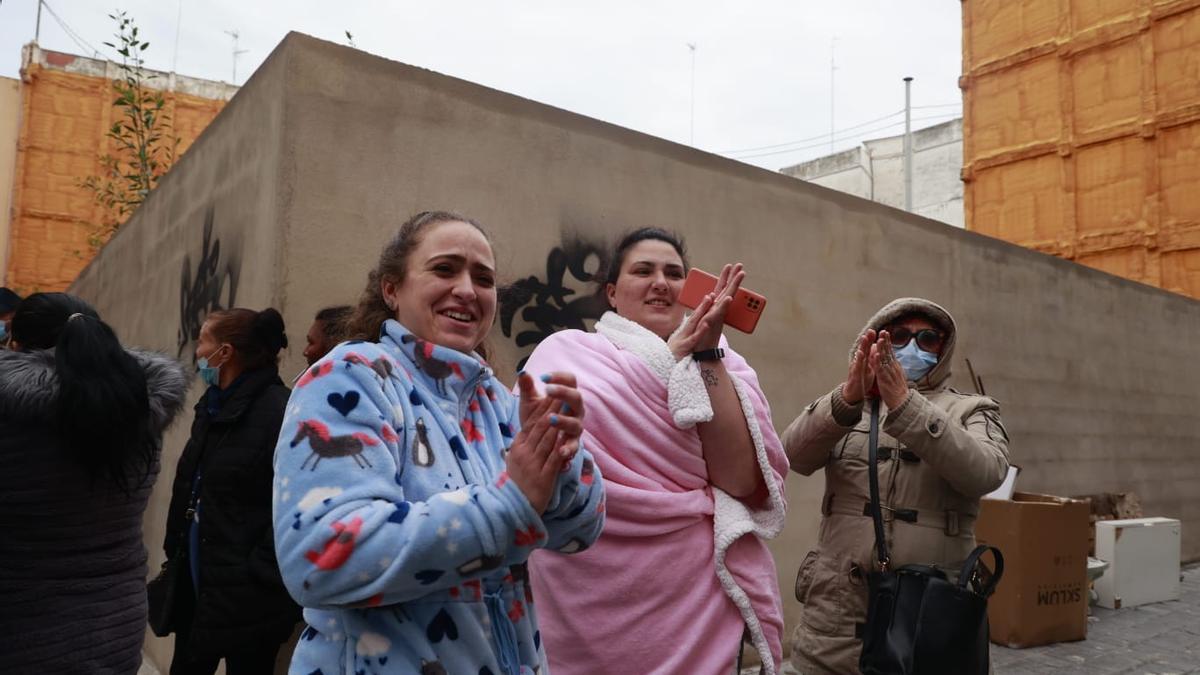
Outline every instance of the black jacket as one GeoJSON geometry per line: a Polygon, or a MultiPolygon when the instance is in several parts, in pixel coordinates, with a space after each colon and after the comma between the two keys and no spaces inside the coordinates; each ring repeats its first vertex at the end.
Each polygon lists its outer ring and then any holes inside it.
{"type": "MultiPolygon", "coordinates": [[[[154,445],[153,465],[146,480],[128,495],[103,476],[94,479],[56,433],[56,407],[59,388],[53,350],[18,352],[0,350],[0,672],[11,674],[41,673],[102,675],[138,672],[147,613],[145,582],[147,571],[142,521],[157,473],[162,433],[183,406],[188,381],[180,364],[163,355],[131,351],[145,373],[150,403],[149,432],[154,445]]],[[[132,485],[142,477],[131,470],[132,485]]]]}
{"type": "Polygon", "coordinates": [[[189,523],[186,515],[194,477],[200,468],[199,594],[196,598],[190,584],[190,572],[185,572],[178,620],[191,631],[190,644],[195,652],[223,655],[249,647],[285,641],[300,618],[300,610],[284,588],[274,553],[272,526],[272,458],[290,393],[273,366],[246,373],[214,417],[209,414],[205,395],[197,402],[191,435],[178,464],[168,516],[164,549],[169,557],[187,553],[189,523]]]}

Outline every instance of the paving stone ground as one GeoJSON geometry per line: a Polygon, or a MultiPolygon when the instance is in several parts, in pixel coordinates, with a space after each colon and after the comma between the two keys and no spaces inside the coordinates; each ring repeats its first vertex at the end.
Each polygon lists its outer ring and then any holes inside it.
{"type": "MultiPolygon", "coordinates": [[[[1022,649],[1011,649],[992,644],[991,649],[994,675],[1173,675],[1200,674],[1200,563],[1183,568],[1180,600],[1117,610],[1091,607],[1087,640],[1022,649]]],[[[795,671],[786,662],[781,675],[794,675],[795,671]]],[[[754,675],[748,669],[741,675],[754,675]]]]}

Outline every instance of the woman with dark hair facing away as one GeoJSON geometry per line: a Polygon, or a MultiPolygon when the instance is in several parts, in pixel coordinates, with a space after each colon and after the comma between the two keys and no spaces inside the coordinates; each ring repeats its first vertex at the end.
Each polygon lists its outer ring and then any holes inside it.
{"type": "Polygon", "coordinates": [[[542,634],[554,675],[602,673],[729,673],[740,659],[743,638],[758,655],[765,673],[778,673],[781,657],[782,611],[774,563],[764,541],[777,535],[784,521],[783,483],[788,465],[755,371],[729,347],[722,334],[724,317],[745,275],[741,265],[725,265],[716,287],[687,319],[679,298],[688,268],[683,241],[672,232],[645,227],[627,234],[615,248],[601,292],[611,308],[596,324],[595,333],[572,330],[557,332],[539,344],[525,366],[536,371],[573,367],[589,409],[582,436],[604,476],[609,497],[605,531],[591,550],[570,558],[547,550],[532,556],[531,569],[542,612],[542,634]]]}
{"type": "Polygon", "coordinates": [[[199,373],[208,388],[197,404],[190,437],[178,463],[168,517],[164,547],[168,556],[187,556],[187,569],[175,601],[175,650],[170,671],[172,675],[212,674],[223,657],[228,675],[271,673],[279,649],[299,620],[299,610],[283,586],[275,556],[271,523],[272,455],[290,392],[278,375],[278,352],[288,344],[281,315],[274,309],[259,311],[236,308],[210,314],[202,325],[195,352],[199,373]]]}
{"type": "Polygon", "coordinates": [[[138,671],[147,616],[146,592],[147,556],[143,543],[142,518],[158,471],[162,434],[183,405],[187,382],[182,366],[166,356],[122,348],[114,332],[84,300],[63,293],[34,293],[19,304],[12,317],[10,350],[0,350],[0,637],[0,662],[5,673],[132,674],[138,671]]]}
{"type": "Polygon", "coordinates": [[[343,334],[346,329],[346,323],[354,309],[349,306],[333,306],[321,309],[316,314],[306,336],[307,343],[303,352],[306,362],[310,366],[330,351],[333,347],[344,339],[343,334]]]}
{"type": "Polygon", "coordinates": [[[478,351],[494,320],[497,304],[495,259],[490,241],[476,222],[452,213],[423,212],[410,219],[384,249],[362,295],[350,327],[358,341],[342,343],[311,367],[297,383],[276,452],[275,539],[285,583],[304,608],[306,624],[291,664],[291,673],[435,673],[513,675],[547,671],[525,562],[534,549],[583,550],[597,537],[603,523],[603,488],[588,452],[578,446],[585,405],[567,372],[539,372],[547,395],[538,395],[531,373],[518,375],[519,401],[495,376],[478,351]]]}

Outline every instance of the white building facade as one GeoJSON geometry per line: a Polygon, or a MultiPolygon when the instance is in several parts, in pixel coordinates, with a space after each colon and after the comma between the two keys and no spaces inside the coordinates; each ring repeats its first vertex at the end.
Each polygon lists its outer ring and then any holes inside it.
{"type": "MultiPolygon", "coordinates": [[[[781,169],[781,173],[833,189],[903,209],[905,198],[904,173],[904,135],[864,141],[858,147],[781,169]]],[[[964,227],[963,185],[960,177],[963,164],[962,118],[911,132],[913,140],[912,212],[958,227],[964,227]]]]}

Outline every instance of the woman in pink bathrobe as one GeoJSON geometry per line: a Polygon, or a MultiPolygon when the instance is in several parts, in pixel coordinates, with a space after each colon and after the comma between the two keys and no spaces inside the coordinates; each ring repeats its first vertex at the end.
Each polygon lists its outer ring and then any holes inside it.
{"type": "Polygon", "coordinates": [[[539,345],[524,368],[534,374],[565,369],[574,371],[589,410],[583,437],[607,484],[607,522],[602,536],[588,551],[569,556],[547,551],[534,553],[531,564],[543,640],[554,675],[609,673],[729,673],[740,660],[743,642],[760,657],[763,673],[777,673],[781,659],[782,611],[774,564],[764,542],[781,531],[785,507],[783,484],[788,465],[755,373],[727,344],[722,334],[724,316],[745,275],[741,265],[725,265],[716,288],[684,322],[685,308],[677,302],[688,270],[683,241],[671,232],[645,227],[626,235],[613,253],[603,292],[611,308],[589,333],[572,329],[554,334],[539,345]]]}

